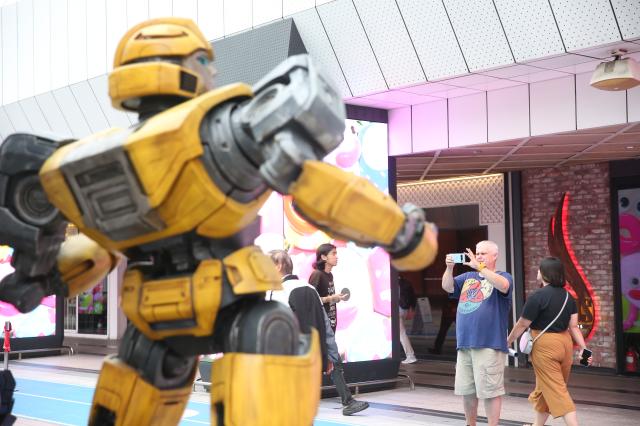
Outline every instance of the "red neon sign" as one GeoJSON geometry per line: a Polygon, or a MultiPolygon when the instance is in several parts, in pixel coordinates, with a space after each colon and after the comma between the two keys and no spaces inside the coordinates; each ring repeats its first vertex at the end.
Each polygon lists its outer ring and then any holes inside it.
{"type": "Polygon", "coordinates": [[[585,339],[590,340],[597,329],[599,314],[599,306],[592,286],[585,274],[576,257],[570,242],[568,227],[569,195],[566,191],[562,196],[550,223],[548,237],[548,247],[551,255],[559,258],[564,263],[566,282],[565,287],[576,300],[578,307],[578,318],[585,339]]]}

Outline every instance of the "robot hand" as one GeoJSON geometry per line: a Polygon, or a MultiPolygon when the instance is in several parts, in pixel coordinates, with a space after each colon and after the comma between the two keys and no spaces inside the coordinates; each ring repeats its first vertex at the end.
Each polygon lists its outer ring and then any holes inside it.
{"type": "Polygon", "coordinates": [[[394,267],[399,270],[418,270],[427,266],[433,262],[437,253],[437,229],[434,224],[426,221],[422,209],[407,203],[402,208],[405,218],[405,223],[401,230],[396,236],[392,246],[387,248],[392,258],[391,262],[394,267]]]}
{"type": "Polygon", "coordinates": [[[56,270],[56,257],[65,235],[67,223],[47,198],[40,183],[38,172],[43,163],[59,145],[57,141],[29,134],[13,134],[8,137],[0,147],[0,226],[0,243],[10,245],[14,250],[11,263],[16,271],[3,279],[0,283],[0,300],[11,303],[20,311],[27,312],[37,307],[43,297],[56,291],[60,282],[56,270]]]}
{"type": "Polygon", "coordinates": [[[0,300],[10,303],[14,306],[21,312],[25,313],[34,310],[41,302],[44,297],[57,292],[57,289],[63,287],[58,274],[54,273],[44,276],[32,278],[24,277],[17,273],[13,273],[3,278],[0,282],[0,300]]]}

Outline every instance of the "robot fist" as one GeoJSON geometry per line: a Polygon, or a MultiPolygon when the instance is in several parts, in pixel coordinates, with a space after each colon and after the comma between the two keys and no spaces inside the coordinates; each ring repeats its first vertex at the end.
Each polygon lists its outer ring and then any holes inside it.
{"type": "Polygon", "coordinates": [[[389,250],[392,258],[391,262],[394,267],[400,271],[407,270],[420,270],[430,265],[434,260],[437,253],[437,229],[435,225],[425,220],[423,211],[419,208],[410,204],[405,204],[402,209],[405,216],[405,224],[395,239],[393,246],[389,250]]]}
{"type": "Polygon", "coordinates": [[[56,278],[43,277],[33,278],[25,278],[16,273],[13,273],[3,278],[0,282],[0,300],[12,304],[18,310],[23,313],[29,312],[35,309],[41,302],[44,297],[52,293],[50,290],[56,278]]]}

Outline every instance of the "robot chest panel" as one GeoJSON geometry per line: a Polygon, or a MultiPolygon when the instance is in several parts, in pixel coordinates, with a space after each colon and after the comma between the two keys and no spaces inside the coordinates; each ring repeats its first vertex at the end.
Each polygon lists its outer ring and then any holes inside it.
{"type": "Polygon", "coordinates": [[[84,231],[94,231],[100,233],[108,240],[121,241],[163,230],[165,225],[157,210],[153,208],[141,185],[135,168],[130,159],[125,147],[133,129],[114,129],[72,145],[60,163],[59,171],[64,177],[68,190],[72,195],[81,216],[80,228],[84,231]]]}
{"type": "MultiPolygon", "coordinates": [[[[85,233],[106,247],[119,250],[181,234],[194,231],[203,236],[215,238],[228,237],[238,232],[254,220],[258,211],[268,196],[268,191],[248,202],[240,202],[232,199],[217,187],[207,172],[201,157],[196,153],[180,159],[178,168],[176,162],[152,161],[158,154],[141,155],[154,144],[167,145],[180,145],[169,135],[157,135],[142,138],[131,130],[115,129],[68,147],[53,174],[58,173],[61,179],[48,179],[47,192],[58,201],[53,203],[85,233]],[[54,181],[60,182],[57,186],[50,183],[54,181]]],[[[168,156],[171,150],[165,152],[168,156]]]]}

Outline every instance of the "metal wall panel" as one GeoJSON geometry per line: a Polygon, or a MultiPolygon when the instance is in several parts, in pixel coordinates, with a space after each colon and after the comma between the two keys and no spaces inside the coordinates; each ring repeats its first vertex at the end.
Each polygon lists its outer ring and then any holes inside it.
{"type": "Polygon", "coordinates": [[[35,99],[39,107],[42,111],[52,131],[66,136],[71,136],[71,132],[69,126],[61,112],[58,104],[53,96],[52,92],[48,92],[36,96],[35,99]]]}
{"type": "Polygon", "coordinates": [[[197,22],[198,16],[198,0],[173,0],[172,11],[172,15],[176,17],[187,18],[191,19],[195,22],[197,22]]]}
{"type": "Polygon", "coordinates": [[[573,51],[593,46],[609,43],[620,40],[620,33],[609,0],[549,0],[567,51],[573,51]]]}
{"type": "Polygon", "coordinates": [[[575,104],[575,84],[573,75],[567,77],[530,84],[530,92],[531,136],[576,130],[575,104]]]}
{"type": "Polygon", "coordinates": [[[495,5],[512,51],[516,61],[520,62],[542,57],[565,53],[563,44],[549,4],[538,0],[520,0],[516,2],[509,0],[494,0],[495,5]]]}
{"type": "Polygon", "coordinates": [[[17,102],[13,102],[4,106],[6,112],[16,132],[31,132],[34,130],[32,126],[24,112],[20,106],[17,102]]]}
{"type": "Polygon", "coordinates": [[[241,31],[246,30],[252,27],[252,0],[224,0],[224,20],[225,36],[241,31]]]}
{"type": "Polygon", "coordinates": [[[492,142],[527,137],[530,135],[529,115],[529,90],[527,85],[523,85],[515,87],[487,92],[487,110],[488,132],[488,142],[492,142]]]}
{"type": "Polygon", "coordinates": [[[17,51],[18,55],[18,73],[19,77],[17,81],[18,89],[18,99],[23,99],[34,95],[34,15],[33,0],[23,0],[18,3],[17,13],[18,17],[18,21],[17,25],[18,33],[17,51]]]}
{"type": "Polygon", "coordinates": [[[576,104],[577,128],[581,129],[611,125],[627,122],[627,97],[625,91],[606,91],[593,88],[589,84],[592,73],[587,73],[576,75],[576,104]]]}
{"type": "Polygon", "coordinates": [[[444,0],[444,3],[467,64],[470,71],[482,70],[512,63],[514,59],[511,52],[494,5],[491,0],[478,0],[471,2],[464,0],[444,0]]]}
{"type": "MultiPolygon", "coordinates": [[[[150,19],[155,18],[172,16],[173,2],[172,0],[153,0],[149,1],[148,8],[148,15],[150,19]]],[[[207,3],[211,3],[209,0],[207,3]]]]}
{"type": "Polygon", "coordinates": [[[428,80],[432,80],[469,73],[445,9],[441,1],[407,0],[397,0],[398,5],[423,69],[428,80]]]}
{"type": "Polygon", "coordinates": [[[627,122],[631,122],[640,121],[640,86],[627,91],[627,98],[628,118],[627,122]]]}
{"type": "Polygon", "coordinates": [[[69,87],[64,87],[53,91],[53,95],[67,124],[70,128],[72,135],[76,138],[82,138],[92,133],[69,87]]]}
{"type": "Polygon", "coordinates": [[[0,134],[3,139],[9,135],[15,132],[15,130],[5,111],[4,107],[0,107],[0,134]]]}
{"type": "MultiPolygon", "coordinates": [[[[128,29],[148,19],[149,14],[148,11],[148,0],[127,0],[126,11],[126,16],[127,18],[126,23],[127,29],[128,29]]],[[[121,36],[124,34],[122,32],[121,36]]]]}
{"type": "Polygon", "coordinates": [[[0,7],[0,106],[3,105],[2,99],[3,89],[2,79],[3,77],[3,58],[2,54],[3,42],[2,16],[1,18],[2,11],[2,7],[0,7]]]}
{"type": "Polygon", "coordinates": [[[411,133],[412,119],[411,115],[412,111],[411,107],[406,107],[389,110],[388,114],[388,151],[390,156],[409,154],[412,152],[412,137],[411,133]]]}
{"type": "Polygon", "coordinates": [[[636,40],[640,39],[640,0],[610,0],[613,7],[619,28],[622,34],[623,39],[628,40],[636,40]]]}
{"type": "Polygon", "coordinates": [[[312,8],[316,5],[314,0],[282,0],[283,16],[288,16],[312,8]]]}
{"type": "Polygon", "coordinates": [[[448,119],[449,141],[449,147],[464,146],[487,142],[487,109],[486,92],[472,95],[455,98],[448,100],[448,119]]]}
{"type": "Polygon", "coordinates": [[[345,79],[343,72],[328,38],[321,21],[315,8],[312,8],[303,12],[292,15],[299,33],[308,52],[314,60],[330,77],[338,89],[343,98],[348,98],[353,96],[345,79]]]}
{"type": "Polygon", "coordinates": [[[221,85],[232,83],[239,81],[254,84],[261,78],[289,56],[291,44],[293,19],[277,21],[268,25],[259,27],[253,30],[234,35],[215,42],[213,46],[216,53],[216,66],[219,72],[216,78],[216,84],[221,85]]]}
{"type": "Polygon", "coordinates": [[[8,104],[17,101],[18,97],[18,68],[17,35],[17,4],[13,4],[2,7],[2,17],[1,21],[2,39],[2,47],[1,52],[3,65],[2,68],[2,86],[3,104],[8,104]]]}
{"type": "Polygon", "coordinates": [[[106,49],[108,71],[112,70],[113,66],[113,60],[118,43],[127,30],[127,5],[126,0],[108,0],[106,3],[106,21],[107,29],[106,33],[107,38],[106,49]]]}
{"type": "Polygon", "coordinates": [[[50,16],[49,0],[34,0],[33,5],[33,87],[34,93],[41,93],[51,89],[51,21],[50,16]]]}
{"type": "Polygon", "coordinates": [[[198,24],[205,36],[209,41],[224,37],[224,5],[223,0],[198,0],[198,24]]]}
{"type": "Polygon", "coordinates": [[[318,12],[345,76],[352,93],[356,96],[381,91],[388,89],[374,53],[368,40],[354,6],[351,0],[339,0],[317,7],[318,12]]]}
{"type": "Polygon", "coordinates": [[[68,49],[69,85],[87,79],[87,25],[86,0],[68,0],[68,25],[67,29],[68,35],[68,49]]]}
{"type": "Polygon", "coordinates": [[[282,0],[253,0],[252,9],[252,24],[254,27],[260,25],[282,18],[283,14],[283,7],[282,0]]]}
{"type": "Polygon", "coordinates": [[[445,149],[449,146],[448,137],[448,100],[442,100],[421,105],[417,105],[412,108],[412,148],[414,153],[433,151],[439,149],[445,149]]]}
{"type": "Polygon", "coordinates": [[[395,0],[354,0],[357,12],[362,22],[366,34],[371,44],[385,79],[390,88],[406,86],[426,81],[426,76],[423,71],[395,0]]]}
{"type": "Polygon", "coordinates": [[[106,0],[92,0],[87,10],[86,18],[87,34],[87,78],[89,78],[106,73],[108,68],[107,63],[112,60],[112,54],[106,51],[106,41],[107,37],[106,32],[106,0]]]}
{"type": "Polygon", "coordinates": [[[108,80],[107,75],[102,75],[89,80],[88,82],[101,110],[108,122],[109,127],[129,127],[131,123],[126,113],[123,112],[112,107],[110,99],[108,95],[108,80]]]}
{"type": "Polygon", "coordinates": [[[38,105],[34,97],[30,97],[19,101],[20,106],[27,117],[30,124],[33,130],[37,132],[50,132],[51,128],[48,123],[46,119],[38,105]]]}
{"type": "Polygon", "coordinates": [[[109,125],[93,92],[87,81],[85,81],[69,86],[74,98],[82,112],[83,116],[88,124],[91,132],[97,132],[109,127],[109,125]]]}

